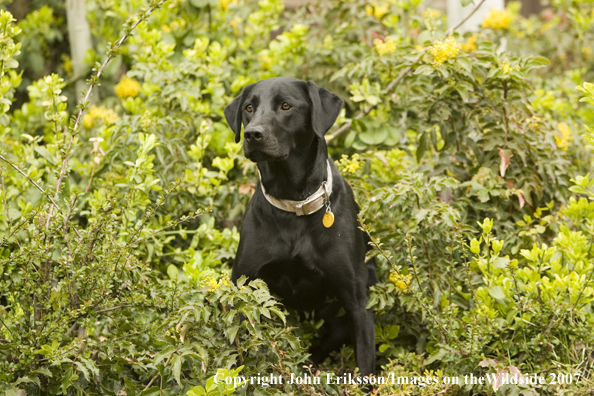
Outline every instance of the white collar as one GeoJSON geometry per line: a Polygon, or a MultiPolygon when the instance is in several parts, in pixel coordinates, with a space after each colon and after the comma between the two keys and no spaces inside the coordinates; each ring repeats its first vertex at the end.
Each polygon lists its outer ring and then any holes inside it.
{"type": "Polygon", "coordinates": [[[298,201],[283,199],[279,199],[267,194],[261,179],[260,173],[258,168],[258,174],[260,178],[260,185],[265,198],[269,203],[279,209],[290,212],[294,212],[297,216],[308,215],[316,212],[325,206],[326,203],[329,203],[329,198],[332,192],[332,172],[329,159],[327,161],[327,181],[324,181],[317,191],[304,200],[298,201]]]}

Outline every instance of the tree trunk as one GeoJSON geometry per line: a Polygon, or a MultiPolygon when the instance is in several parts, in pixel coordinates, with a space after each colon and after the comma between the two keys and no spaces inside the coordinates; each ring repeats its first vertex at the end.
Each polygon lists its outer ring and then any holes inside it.
{"type": "Polygon", "coordinates": [[[86,80],[88,69],[84,63],[84,59],[86,52],[92,48],[92,41],[89,23],[86,18],[86,7],[85,0],[66,0],[66,6],[68,26],[68,31],[73,69],[76,80],[76,84],[77,100],[82,99],[81,91],[87,88],[86,80]]]}

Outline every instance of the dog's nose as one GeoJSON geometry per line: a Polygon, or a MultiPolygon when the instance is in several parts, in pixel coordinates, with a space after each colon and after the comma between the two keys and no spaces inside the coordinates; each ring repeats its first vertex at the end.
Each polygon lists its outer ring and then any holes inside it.
{"type": "Polygon", "coordinates": [[[257,143],[262,140],[263,134],[263,128],[258,126],[255,126],[246,128],[244,133],[245,139],[248,144],[252,144],[257,143]]]}

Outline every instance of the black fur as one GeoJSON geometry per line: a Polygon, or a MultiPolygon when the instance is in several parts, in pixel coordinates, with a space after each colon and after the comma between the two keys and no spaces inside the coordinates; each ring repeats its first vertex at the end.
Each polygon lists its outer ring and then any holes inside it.
{"type": "MultiPolygon", "coordinates": [[[[319,362],[330,352],[350,340],[355,346],[357,364],[362,375],[369,375],[375,371],[375,348],[373,314],[366,307],[368,286],[377,282],[375,261],[365,262],[368,238],[359,228],[357,216],[359,210],[350,187],[331,160],[333,180],[331,207],[336,220],[331,228],[325,228],[322,223],[324,209],[309,215],[301,216],[275,208],[265,199],[259,184],[248,206],[242,226],[240,242],[231,277],[234,282],[243,275],[251,279],[260,278],[266,282],[272,292],[278,295],[287,306],[302,310],[316,309],[325,319],[326,334],[312,354],[313,362],[319,362]],[[338,304],[326,304],[327,298],[337,297],[338,304]],[[335,317],[340,307],[344,308],[346,315],[335,317]]],[[[245,127],[244,149],[246,157],[257,163],[267,193],[279,199],[303,200],[316,191],[327,178],[327,148],[324,135],[334,123],[344,102],[339,97],[312,83],[289,78],[271,78],[245,87],[242,93],[225,108],[225,117],[239,142],[242,123],[245,127]],[[283,102],[292,107],[283,110],[283,102]],[[249,104],[252,112],[246,111],[249,104]]]]}

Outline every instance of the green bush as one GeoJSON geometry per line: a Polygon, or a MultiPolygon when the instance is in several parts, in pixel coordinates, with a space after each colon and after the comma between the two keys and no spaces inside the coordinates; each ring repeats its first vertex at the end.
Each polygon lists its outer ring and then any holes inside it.
{"type": "Polygon", "coordinates": [[[578,381],[541,386],[479,385],[379,386],[377,395],[480,395],[591,394],[594,390],[592,373],[594,278],[594,180],[589,173],[593,163],[594,98],[591,45],[594,23],[592,2],[556,1],[539,16],[520,17],[518,3],[490,13],[479,32],[462,34],[446,29],[445,16],[417,1],[329,1],[285,13],[280,0],[243,1],[157,0],[90,1],[86,4],[95,46],[87,55],[93,102],[76,106],[63,3],[31,1],[27,15],[17,23],[6,10],[0,13],[0,270],[0,390],[8,395],[101,394],[113,395],[312,394],[363,394],[357,387],[345,385],[228,386],[214,383],[214,376],[278,375],[354,371],[353,348],[345,347],[318,367],[309,366],[307,350],[322,324],[313,313],[299,314],[285,310],[261,281],[229,285],[228,275],[239,240],[238,226],[257,179],[255,165],[244,158],[224,120],[223,108],[246,84],[280,75],[312,80],[345,98],[346,108],[327,137],[330,153],[356,192],[363,228],[370,236],[381,282],[371,288],[368,307],[375,311],[378,375],[439,377],[507,373],[572,374],[578,381]]]}

